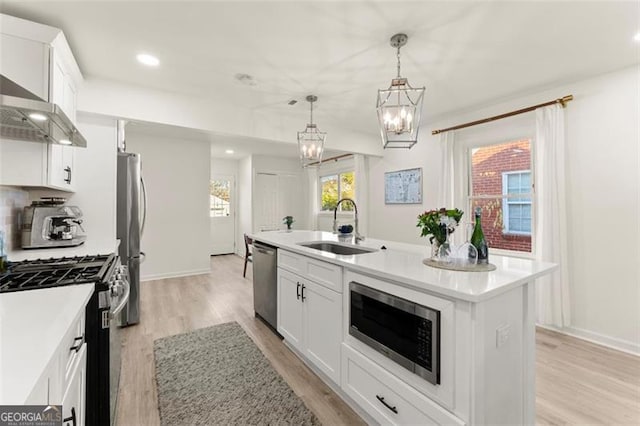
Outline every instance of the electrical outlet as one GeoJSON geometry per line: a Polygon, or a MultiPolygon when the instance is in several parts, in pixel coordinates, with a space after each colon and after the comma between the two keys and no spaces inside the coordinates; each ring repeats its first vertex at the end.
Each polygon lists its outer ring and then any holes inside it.
{"type": "Polygon", "coordinates": [[[500,326],[496,329],[496,347],[502,347],[508,340],[510,336],[511,327],[509,324],[505,324],[500,326]]]}

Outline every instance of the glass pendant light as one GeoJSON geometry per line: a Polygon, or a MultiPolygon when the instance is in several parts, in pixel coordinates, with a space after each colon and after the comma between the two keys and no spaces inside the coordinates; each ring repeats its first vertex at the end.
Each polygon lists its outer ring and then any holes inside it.
{"type": "Polygon", "coordinates": [[[384,148],[410,148],[417,143],[425,87],[419,88],[413,88],[406,78],[401,77],[400,58],[400,48],[407,43],[408,36],[404,34],[397,34],[390,38],[390,45],[397,49],[397,77],[392,80],[391,85],[388,89],[378,90],[377,105],[377,110],[381,134],[384,148]]]}
{"type": "Polygon", "coordinates": [[[313,103],[317,101],[318,97],[314,95],[310,95],[305,98],[310,104],[310,121],[307,125],[305,130],[301,132],[297,132],[298,145],[299,149],[300,159],[303,167],[307,167],[313,163],[315,165],[321,165],[324,143],[326,139],[326,132],[320,132],[317,127],[313,122],[313,103]]]}

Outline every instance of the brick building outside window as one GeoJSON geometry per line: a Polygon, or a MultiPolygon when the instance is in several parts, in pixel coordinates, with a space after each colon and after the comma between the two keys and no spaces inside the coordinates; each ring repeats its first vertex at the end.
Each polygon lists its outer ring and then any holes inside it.
{"type": "Polygon", "coordinates": [[[471,181],[469,199],[469,217],[473,216],[473,212],[478,205],[482,208],[482,223],[484,233],[490,248],[527,252],[531,252],[531,235],[533,231],[533,214],[534,202],[532,190],[531,143],[529,139],[515,141],[474,148],[470,150],[470,171],[471,181]]]}

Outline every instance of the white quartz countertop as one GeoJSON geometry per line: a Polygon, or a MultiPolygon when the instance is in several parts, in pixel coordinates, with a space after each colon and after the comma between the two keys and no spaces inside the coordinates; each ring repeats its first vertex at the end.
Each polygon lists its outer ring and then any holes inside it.
{"type": "Polygon", "coordinates": [[[378,249],[374,252],[356,255],[338,255],[305,247],[298,244],[302,242],[321,241],[338,241],[338,236],[328,232],[295,230],[290,232],[284,231],[274,231],[255,233],[251,237],[255,240],[283,249],[339,265],[355,272],[359,272],[383,279],[391,280],[419,290],[427,291],[457,299],[473,302],[478,302],[488,299],[553,271],[558,266],[551,263],[519,258],[495,255],[490,254],[490,262],[498,268],[490,272],[465,272],[444,270],[424,265],[422,260],[430,255],[430,248],[425,246],[372,239],[367,239],[358,244],[363,247],[378,249]],[[387,250],[380,250],[383,245],[387,250]]]}
{"type": "Polygon", "coordinates": [[[28,290],[9,293],[0,295],[0,405],[18,405],[23,404],[44,372],[67,331],[72,325],[73,321],[89,300],[94,290],[93,283],[36,290],[28,290]]]}
{"type": "Polygon", "coordinates": [[[66,257],[83,256],[88,255],[109,254],[118,251],[119,239],[112,242],[101,242],[88,240],[84,244],[74,247],[31,249],[16,249],[7,252],[7,257],[9,261],[17,261],[52,258],[66,257]]]}

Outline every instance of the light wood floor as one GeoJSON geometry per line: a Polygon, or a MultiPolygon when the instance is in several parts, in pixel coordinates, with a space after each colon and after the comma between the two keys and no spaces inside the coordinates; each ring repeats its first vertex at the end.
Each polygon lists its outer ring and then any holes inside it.
{"type": "MultiPolygon", "coordinates": [[[[242,278],[243,259],[233,255],[211,257],[212,273],[208,275],[143,282],[141,288],[141,323],[124,330],[123,357],[117,424],[121,426],[159,425],[159,421],[154,373],[153,341],[158,338],[230,321],[236,321],[240,324],[292,388],[325,425],[350,424],[363,424],[362,420],[327,386],[304,365],[261,321],[254,318],[252,297],[251,266],[247,269],[247,279],[242,278]]],[[[614,351],[570,337],[544,330],[537,330],[537,420],[539,424],[640,424],[640,358],[614,351]]]]}

